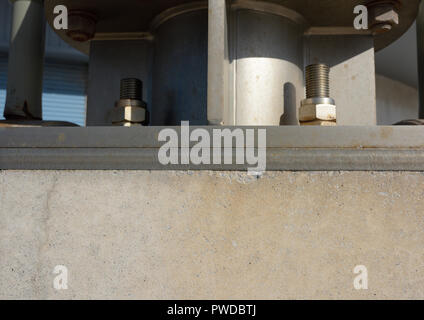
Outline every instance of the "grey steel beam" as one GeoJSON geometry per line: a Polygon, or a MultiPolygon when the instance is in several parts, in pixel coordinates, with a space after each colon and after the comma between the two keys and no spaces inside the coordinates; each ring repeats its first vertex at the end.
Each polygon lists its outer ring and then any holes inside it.
{"type": "MultiPolygon", "coordinates": [[[[158,160],[158,152],[163,143],[158,141],[158,134],[164,127],[127,128],[95,127],[90,128],[0,128],[0,170],[12,170],[17,169],[38,170],[244,170],[252,166],[242,165],[182,165],[162,166],[158,160]]],[[[241,129],[267,129],[267,171],[299,170],[307,171],[424,171],[424,129],[418,126],[392,127],[363,127],[245,127],[241,129]]],[[[215,129],[221,129],[225,127],[201,127],[211,133],[215,129]]],[[[180,127],[173,127],[179,133],[180,127]]],[[[237,150],[233,149],[233,158],[237,150]]],[[[192,126],[191,130],[199,129],[192,126]]]]}
{"type": "MultiPolygon", "coordinates": [[[[327,127],[312,126],[308,127],[290,126],[270,127],[231,127],[209,126],[202,127],[190,126],[190,132],[199,128],[206,129],[211,137],[214,129],[233,129],[240,128],[245,132],[249,129],[265,129],[267,139],[266,144],[268,149],[275,148],[287,148],[300,149],[304,148],[359,149],[424,149],[424,128],[420,126],[363,126],[351,127],[347,126],[327,127]]],[[[158,136],[162,129],[173,129],[179,134],[181,127],[149,127],[131,128],[109,127],[88,127],[84,128],[74,127],[16,128],[0,128],[0,148],[142,148],[160,148],[164,143],[158,141],[158,136]]],[[[189,143],[194,146],[198,141],[189,143]]]]}
{"type": "Polygon", "coordinates": [[[18,118],[33,119],[42,119],[42,86],[45,32],[45,21],[43,0],[10,0],[13,4],[13,12],[9,52],[8,73],[7,96],[4,113],[5,119],[14,119],[18,118]]]}
{"type": "MultiPolygon", "coordinates": [[[[253,166],[235,164],[235,149],[233,149],[233,165],[161,165],[158,160],[158,148],[0,148],[0,170],[181,170],[244,171],[253,166]]],[[[397,149],[326,149],[313,149],[273,148],[267,154],[267,164],[266,171],[415,171],[413,172],[424,171],[424,149],[413,150],[397,149]]]]}

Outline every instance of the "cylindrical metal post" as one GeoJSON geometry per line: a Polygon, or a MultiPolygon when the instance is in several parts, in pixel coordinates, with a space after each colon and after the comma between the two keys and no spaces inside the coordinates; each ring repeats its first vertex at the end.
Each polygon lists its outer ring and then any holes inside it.
{"type": "Polygon", "coordinates": [[[231,37],[232,71],[234,80],[233,99],[234,103],[233,110],[235,125],[266,125],[270,126],[287,125],[299,125],[298,115],[299,103],[303,95],[303,43],[304,23],[294,15],[288,18],[284,7],[275,4],[271,8],[259,6],[261,2],[253,2],[253,8],[237,7],[233,8],[231,29],[232,33],[231,37]],[[277,14],[279,9],[283,13],[277,14]]]}
{"type": "Polygon", "coordinates": [[[228,33],[229,0],[208,0],[209,13],[208,20],[208,84],[207,109],[208,121],[209,125],[226,125],[231,124],[228,120],[224,121],[226,115],[229,111],[229,65],[230,67],[229,56],[228,33]]]}
{"type": "Polygon", "coordinates": [[[419,10],[417,18],[417,37],[418,59],[418,63],[419,85],[419,118],[424,120],[424,1],[420,2],[419,10]]]}
{"type": "Polygon", "coordinates": [[[207,110],[208,49],[208,11],[203,2],[195,3],[192,7],[181,6],[167,12],[158,19],[155,34],[155,56],[153,68],[153,93],[151,113],[152,125],[180,125],[182,121],[189,120],[191,125],[208,125],[207,110]]]}
{"type": "Polygon", "coordinates": [[[42,109],[41,105],[42,95],[42,83],[44,52],[45,24],[43,0],[10,0],[13,4],[13,12],[9,53],[7,96],[4,113],[5,119],[42,119],[42,109]]]}

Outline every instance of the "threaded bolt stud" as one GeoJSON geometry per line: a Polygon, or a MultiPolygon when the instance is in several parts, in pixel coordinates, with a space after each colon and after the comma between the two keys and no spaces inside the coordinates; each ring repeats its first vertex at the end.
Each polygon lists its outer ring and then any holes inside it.
{"type": "Polygon", "coordinates": [[[148,125],[149,120],[148,117],[147,105],[143,100],[143,84],[141,80],[134,78],[126,78],[121,80],[120,87],[120,100],[115,105],[111,113],[111,121],[113,125],[129,127],[134,126],[148,125]]]}
{"type": "Polygon", "coordinates": [[[330,97],[330,90],[329,77],[330,69],[328,65],[324,64],[313,64],[306,67],[306,96],[309,100],[309,98],[326,98],[330,97]]]}
{"type": "Polygon", "coordinates": [[[123,100],[137,100],[142,101],[143,99],[142,93],[143,89],[143,84],[141,80],[134,78],[127,78],[121,80],[120,91],[120,99],[123,100]]]}
{"type": "Polygon", "coordinates": [[[336,125],[337,118],[335,101],[330,96],[330,69],[328,65],[324,64],[313,64],[306,67],[305,81],[306,83],[306,99],[302,100],[299,112],[299,119],[302,125],[336,125]]]}

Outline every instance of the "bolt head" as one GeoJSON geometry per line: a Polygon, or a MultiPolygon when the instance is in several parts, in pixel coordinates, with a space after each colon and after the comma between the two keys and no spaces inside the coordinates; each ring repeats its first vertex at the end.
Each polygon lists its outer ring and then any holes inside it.
{"type": "Polygon", "coordinates": [[[373,1],[369,6],[369,22],[370,28],[375,36],[377,35],[385,33],[391,30],[394,26],[399,24],[399,14],[397,6],[397,2],[391,1],[373,1]]]}

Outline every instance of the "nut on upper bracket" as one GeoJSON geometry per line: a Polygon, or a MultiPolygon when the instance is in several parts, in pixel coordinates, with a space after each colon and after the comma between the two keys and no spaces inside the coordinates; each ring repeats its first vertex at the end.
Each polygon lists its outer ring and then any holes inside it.
{"type": "Polygon", "coordinates": [[[90,40],[94,38],[96,30],[97,18],[93,13],[87,11],[79,10],[71,10],[68,15],[68,30],[66,33],[68,37],[75,41],[80,42],[85,42],[90,40]]]}
{"type": "Polygon", "coordinates": [[[401,5],[398,0],[370,0],[366,5],[368,9],[369,19],[369,27],[372,31],[373,35],[379,35],[392,30],[393,26],[399,24],[399,9],[401,5]]]}

